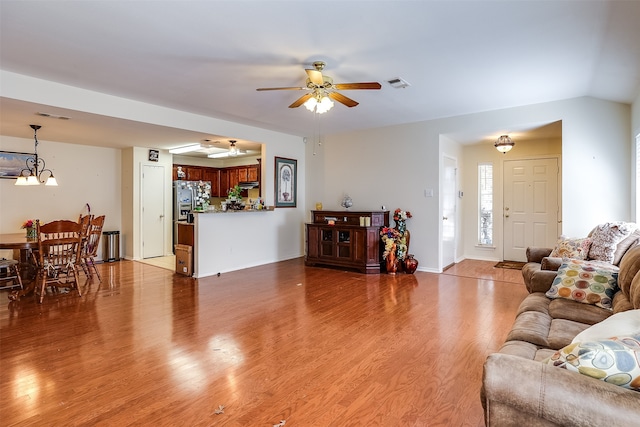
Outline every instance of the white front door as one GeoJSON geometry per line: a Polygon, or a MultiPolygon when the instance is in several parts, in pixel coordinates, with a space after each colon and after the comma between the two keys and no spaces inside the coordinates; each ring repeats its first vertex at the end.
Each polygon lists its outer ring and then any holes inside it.
{"type": "Polygon", "coordinates": [[[144,165],[142,169],[141,189],[142,193],[142,222],[141,226],[142,236],[142,257],[147,258],[164,256],[165,239],[164,184],[164,167],[160,166],[144,165]]]}
{"type": "Polygon", "coordinates": [[[504,205],[503,209],[504,239],[504,260],[521,261],[526,261],[526,250],[527,246],[548,247],[553,247],[558,237],[558,217],[559,213],[558,190],[559,171],[557,158],[544,158],[540,159],[504,161],[504,205]]]}
{"type": "Polygon", "coordinates": [[[442,201],[443,210],[442,213],[442,243],[441,247],[442,255],[442,269],[455,263],[456,220],[456,215],[457,211],[456,207],[457,201],[456,193],[457,185],[457,163],[455,159],[448,157],[444,157],[442,201]]]}

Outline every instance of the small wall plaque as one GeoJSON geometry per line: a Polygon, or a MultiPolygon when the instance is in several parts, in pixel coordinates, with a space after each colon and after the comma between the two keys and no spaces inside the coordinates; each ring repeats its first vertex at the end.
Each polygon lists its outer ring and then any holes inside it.
{"type": "Polygon", "coordinates": [[[159,160],[159,150],[150,149],[149,152],[149,156],[148,160],[154,162],[158,162],[159,160]]]}

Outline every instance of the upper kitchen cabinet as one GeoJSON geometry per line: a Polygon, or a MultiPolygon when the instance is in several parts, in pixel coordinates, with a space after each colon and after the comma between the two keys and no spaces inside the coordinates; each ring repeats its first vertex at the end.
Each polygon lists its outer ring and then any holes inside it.
{"type": "Polygon", "coordinates": [[[211,197],[220,197],[220,169],[208,167],[203,169],[203,181],[207,181],[211,182],[211,197]]]}

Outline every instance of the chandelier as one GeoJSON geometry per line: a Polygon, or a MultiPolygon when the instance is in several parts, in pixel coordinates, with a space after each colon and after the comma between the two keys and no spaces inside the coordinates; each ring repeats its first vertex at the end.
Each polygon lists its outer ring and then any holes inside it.
{"type": "Polygon", "coordinates": [[[309,111],[319,113],[317,114],[322,114],[330,110],[334,105],[333,101],[331,101],[327,95],[327,92],[319,89],[316,89],[311,97],[303,104],[309,111]]]}
{"type": "Polygon", "coordinates": [[[515,144],[508,135],[503,135],[498,138],[494,144],[494,145],[496,149],[504,154],[512,149],[515,144]]]}
{"type": "Polygon", "coordinates": [[[45,168],[45,160],[39,157],[38,158],[37,148],[39,143],[37,139],[37,130],[41,128],[41,125],[29,125],[34,131],[34,156],[26,159],[26,168],[22,169],[16,181],[15,185],[26,185],[30,186],[35,185],[39,185],[45,182],[43,174],[47,171],[49,175],[45,185],[50,186],[58,186],[57,182],[51,170],[45,168]]]}

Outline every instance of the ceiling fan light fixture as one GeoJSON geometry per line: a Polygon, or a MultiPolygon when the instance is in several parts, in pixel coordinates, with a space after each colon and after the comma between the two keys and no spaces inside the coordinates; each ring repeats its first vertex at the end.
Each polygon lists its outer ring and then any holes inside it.
{"type": "Polygon", "coordinates": [[[309,111],[317,113],[322,114],[330,110],[334,106],[334,102],[325,94],[317,93],[303,104],[309,111]]]}
{"type": "Polygon", "coordinates": [[[494,144],[494,145],[496,149],[504,154],[511,150],[514,146],[515,144],[512,140],[508,135],[503,135],[498,138],[494,144]]]}

